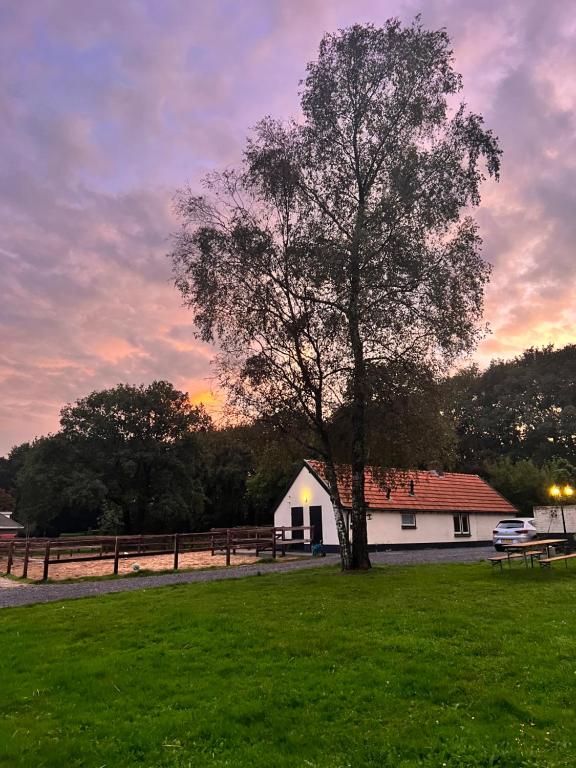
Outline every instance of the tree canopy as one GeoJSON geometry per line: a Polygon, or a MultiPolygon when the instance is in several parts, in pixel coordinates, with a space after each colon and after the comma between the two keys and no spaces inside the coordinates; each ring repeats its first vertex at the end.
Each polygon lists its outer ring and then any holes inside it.
{"type": "Polygon", "coordinates": [[[96,392],[62,408],[61,431],[13,449],[0,465],[2,479],[15,497],[16,517],[29,533],[47,535],[98,529],[102,533],[170,532],[207,529],[211,527],[272,522],[273,504],[293,468],[295,456],[267,430],[258,424],[243,427],[215,430],[203,407],[191,405],[188,396],[164,380],[145,386],[119,385],[111,389],[96,392]]]}
{"type": "Polygon", "coordinates": [[[461,467],[475,468],[504,455],[514,461],[528,459],[540,466],[557,456],[576,464],[576,345],[570,345],[558,350],[550,346],[541,349],[531,348],[510,361],[494,360],[484,372],[473,374],[463,385],[457,419],[461,467]]]}
{"type": "Polygon", "coordinates": [[[231,402],[248,418],[262,417],[286,426],[307,441],[326,462],[344,567],[369,568],[364,493],[364,468],[367,457],[368,408],[372,402],[386,399],[376,387],[400,361],[437,371],[476,343],[489,267],[480,257],[480,241],[474,221],[462,212],[479,203],[483,174],[498,176],[500,149],[481,117],[451,103],[462,87],[445,30],[429,31],[417,19],[408,27],[390,19],[383,28],[357,25],[322,38],[317,60],[309,64],[301,96],[302,120],[286,123],[267,117],[259,123],[248,143],[242,169],[211,174],[206,180],[206,196],[183,190],[176,206],[184,224],[172,251],[177,285],[192,310],[202,339],[219,344],[219,374],[231,402]],[[337,487],[335,453],[327,425],[341,408],[349,412],[353,507],[351,556],[337,487]]]}

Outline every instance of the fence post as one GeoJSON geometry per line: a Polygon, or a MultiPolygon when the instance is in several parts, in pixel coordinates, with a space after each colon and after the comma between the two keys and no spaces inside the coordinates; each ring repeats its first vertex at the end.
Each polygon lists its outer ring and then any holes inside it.
{"type": "MultiPolygon", "coordinates": [[[[286,554],[286,547],[284,543],[283,543],[281,549],[283,558],[286,554]]],[[[283,525],[282,530],[282,542],[286,542],[285,541],[285,528],[283,525]]]]}
{"type": "Polygon", "coordinates": [[[50,556],[51,542],[49,539],[46,543],[44,559],[43,576],[42,580],[45,581],[48,579],[49,565],[50,556]]]}
{"type": "Polygon", "coordinates": [[[177,532],[174,536],[174,562],[173,566],[174,570],[178,570],[179,560],[179,535],[177,532]]]}
{"type": "Polygon", "coordinates": [[[226,566],[230,566],[230,529],[226,529],[226,566]]]}
{"type": "Polygon", "coordinates": [[[275,528],[272,528],[272,555],[273,559],[276,559],[277,552],[276,549],[276,532],[275,528]]]}
{"type": "Polygon", "coordinates": [[[8,548],[7,572],[8,576],[11,573],[13,561],[13,555],[14,551],[15,541],[13,540],[14,541],[10,541],[8,548]]]}
{"type": "Polygon", "coordinates": [[[29,557],[30,547],[30,541],[28,538],[26,541],[24,557],[23,570],[22,574],[23,578],[27,578],[28,570],[29,557]]]}
{"type": "Polygon", "coordinates": [[[114,569],[113,571],[114,575],[118,575],[119,555],[119,538],[117,537],[115,538],[114,559],[114,569]]]}

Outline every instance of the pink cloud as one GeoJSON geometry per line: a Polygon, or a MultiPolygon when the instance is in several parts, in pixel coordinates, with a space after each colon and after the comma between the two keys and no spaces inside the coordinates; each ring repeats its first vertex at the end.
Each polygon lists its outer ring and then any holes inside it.
{"type": "MultiPolygon", "coordinates": [[[[171,283],[168,236],[178,226],[170,211],[174,190],[188,182],[195,185],[206,170],[239,162],[249,128],[265,113],[287,118],[298,113],[297,84],[323,33],[359,21],[380,24],[393,14],[409,20],[422,4],[413,0],[391,2],[330,0],[264,2],[189,4],[181,0],[81,3],[70,0],[40,0],[36,3],[4,4],[0,10],[0,436],[0,455],[15,443],[57,429],[60,406],[91,391],[125,381],[139,383],[165,377],[197,398],[213,399],[210,360],[213,351],[195,340],[190,318],[171,283]]],[[[465,97],[500,137],[504,151],[501,185],[486,187],[483,206],[478,212],[486,257],[495,267],[486,298],[486,315],[493,332],[479,347],[477,359],[486,364],[493,355],[511,356],[531,344],[575,341],[571,278],[576,238],[576,143],[574,70],[576,26],[572,2],[562,1],[431,0],[424,5],[423,20],[429,26],[446,26],[453,39],[457,66],[465,77],[465,97]]]]}

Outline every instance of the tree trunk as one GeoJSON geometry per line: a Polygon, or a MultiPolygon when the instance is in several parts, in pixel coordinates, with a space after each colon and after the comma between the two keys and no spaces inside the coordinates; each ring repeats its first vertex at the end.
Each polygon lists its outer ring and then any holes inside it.
{"type": "Polygon", "coordinates": [[[333,461],[331,458],[326,463],[327,477],[331,491],[331,499],[333,507],[340,549],[341,565],[341,570],[346,571],[352,569],[352,555],[349,535],[338,489],[337,476],[333,461]]]}
{"type": "Polygon", "coordinates": [[[352,508],[351,520],[352,534],[352,570],[367,570],[371,568],[368,547],[365,502],[365,480],[364,476],[366,460],[365,433],[367,390],[367,379],[363,345],[360,330],[360,315],[359,311],[360,291],[360,239],[363,223],[362,204],[358,216],[355,236],[351,251],[350,271],[349,330],[353,362],[352,393],[352,454],[351,458],[352,508]]]}
{"type": "Polygon", "coordinates": [[[352,425],[352,459],[351,463],[352,503],[351,525],[352,529],[352,569],[357,570],[367,570],[371,568],[368,546],[365,499],[365,417],[366,407],[364,362],[362,357],[359,375],[355,371],[354,375],[352,425]]]}

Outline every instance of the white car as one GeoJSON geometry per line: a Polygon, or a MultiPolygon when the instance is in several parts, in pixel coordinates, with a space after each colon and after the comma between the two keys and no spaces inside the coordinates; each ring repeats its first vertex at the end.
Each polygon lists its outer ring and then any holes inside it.
{"type": "Polygon", "coordinates": [[[506,544],[524,543],[536,538],[538,533],[535,524],[534,518],[518,518],[501,520],[493,531],[493,543],[496,550],[501,551],[506,544]]]}

